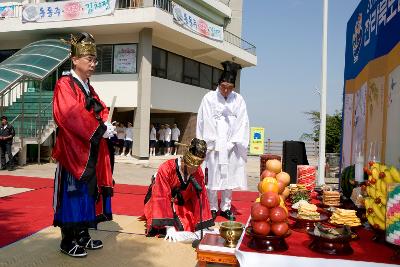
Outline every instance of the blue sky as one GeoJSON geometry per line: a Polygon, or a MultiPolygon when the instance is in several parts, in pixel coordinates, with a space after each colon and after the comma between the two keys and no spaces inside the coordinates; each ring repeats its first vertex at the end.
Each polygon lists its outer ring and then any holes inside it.
{"type": "MultiPolygon", "coordinates": [[[[241,93],[246,100],[251,126],[264,127],[266,136],[274,141],[289,140],[298,140],[303,132],[311,132],[312,125],[302,112],[312,110],[320,110],[320,96],[315,92],[315,88],[321,87],[322,10],[323,0],[244,0],[242,37],[257,47],[258,66],[242,70],[241,85],[241,93]]],[[[329,114],[342,109],[342,97],[346,34],[346,24],[360,0],[329,0],[328,55],[328,81],[327,110],[329,114]]]]}

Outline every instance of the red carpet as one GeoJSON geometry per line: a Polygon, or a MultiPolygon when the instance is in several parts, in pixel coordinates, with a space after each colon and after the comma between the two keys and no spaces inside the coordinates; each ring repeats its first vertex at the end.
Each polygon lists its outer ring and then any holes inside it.
{"type": "Polygon", "coordinates": [[[47,187],[53,187],[54,181],[53,179],[45,178],[28,177],[22,176],[21,176],[0,175],[0,186],[8,187],[23,188],[37,189],[47,187]]]}
{"type": "MultiPolygon", "coordinates": [[[[1,216],[0,223],[0,248],[33,234],[47,227],[52,225],[53,217],[52,201],[53,189],[53,179],[17,176],[6,176],[0,175],[0,186],[22,188],[29,188],[34,190],[6,197],[0,198],[0,212],[1,216]]],[[[113,213],[120,215],[139,216],[143,215],[143,205],[144,196],[147,191],[147,186],[128,185],[124,184],[117,184],[115,188],[114,196],[112,200],[112,205],[113,213]]],[[[235,212],[237,221],[245,223],[249,216],[251,204],[259,194],[255,192],[233,192],[233,198],[232,207],[235,212]]],[[[224,221],[224,218],[218,217],[217,221],[224,221]]]]}
{"type": "Polygon", "coordinates": [[[44,189],[39,189],[6,197],[0,198],[0,212],[1,216],[0,223],[0,247],[2,247],[32,234],[52,224],[52,216],[53,212],[52,205],[52,198],[53,188],[42,188],[44,189]]]}

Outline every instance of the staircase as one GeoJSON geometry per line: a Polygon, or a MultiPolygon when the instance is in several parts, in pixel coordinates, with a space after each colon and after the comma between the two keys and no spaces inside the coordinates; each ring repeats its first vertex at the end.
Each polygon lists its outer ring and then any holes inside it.
{"type": "Polygon", "coordinates": [[[56,126],[53,120],[52,109],[52,105],[53,91],[45,91],[39,92],[24,92],[6,107],[3,108],[2,114],[8,117],[8,121],[15,129],[16,135],[14,139],[12,150],[13,155],[16,154],[29,144],[41,144],[55,131],[56,126]]]}

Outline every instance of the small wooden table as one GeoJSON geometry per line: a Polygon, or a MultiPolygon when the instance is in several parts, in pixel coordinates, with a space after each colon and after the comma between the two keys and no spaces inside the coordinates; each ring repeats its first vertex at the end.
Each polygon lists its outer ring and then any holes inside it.
{"type": "Polygon", "coordinates": [[[199,267],[206,267],[208,263],[215,263],[231,265],[235,267],[240,265],[236,258],[233,249],[230,249],[223,246],[225,240],[217,234],[206,234],[201,242],[199,246],[196,250],[198,263],[199,267]]]}

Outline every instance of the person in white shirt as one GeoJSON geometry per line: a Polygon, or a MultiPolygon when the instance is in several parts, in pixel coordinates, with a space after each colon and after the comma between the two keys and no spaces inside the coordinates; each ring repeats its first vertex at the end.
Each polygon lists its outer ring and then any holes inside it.
{"type": "Polygon", "coordinates": [[[161,123],[160,128],[157,133],[158,133],[158,146],[159,150],[158,151],[158,155],[163,155],[164,153],[164,148],[165,132],[164,125],[162,124],[161,123]]]}
{"type": "Polygon", "coordinates": [[[173,124],[173,128],[171,130],[171,144],[172,154],[175,155],[177,154],[177,150],[178,150],[176,146],[175,147],[175,142],[177,142],[179,141],[180,131],[177,127],[177,124],[173,124]]]}
{"type": "Polygon", "coordinates": [[[208,169],[208,183],[207,185],[211,211],[214,219],[217,215],[218,209],[218,191],[222,191],[220,208],[221,210],[220,215],[229,220],[234,220],[235,217],[231,210],[232,190],[236,189],[247,190],[246,166],[247,158],[247,151],[249,140],[249,121],[245,102],[242,96],[234,91],[237,73],[241,65],[227,61],[222,63],[224,70],[218,83],[218,88],[214,91],[208,92],[203,98],[198,112],[196,137],[206,141],[208,150],[206,160],[206,166],[208,169]]]}
{"type": "Polygon", "coordinates": [[[126,128],[125,135],[124,150],[123,154],[126,156],[131,156],[131,151],[133,140],[133,127],[132,123],[128,122],[128,128],[126,128]]]}
{"type": "Polygon", "coordinates": [[[150,143],[149,141],[150,156],[155,156],[155,151],[156,141],[157,143],[156,135],[157,133],[155,128],[153,124],[150,124],[150,133],[149,137],[150,143]]]}
{"type": "Polygon", "coordinates": [[[125,134],[126,128],[123,123],[118,123],[116,128],[118,143],[118,148],[117,155],[122,155],[124,144],[125,137],[126,133],[125,134]]]}
{"type": "Polygon", "coordinates": [[[167,150],[167,151],[166,155],[170,155],[171,153],[171,130],[169,124],[167,124],[166,123],[165,128],[166,126],[164,136],[165,138],[164,143],[167,150]]]}

